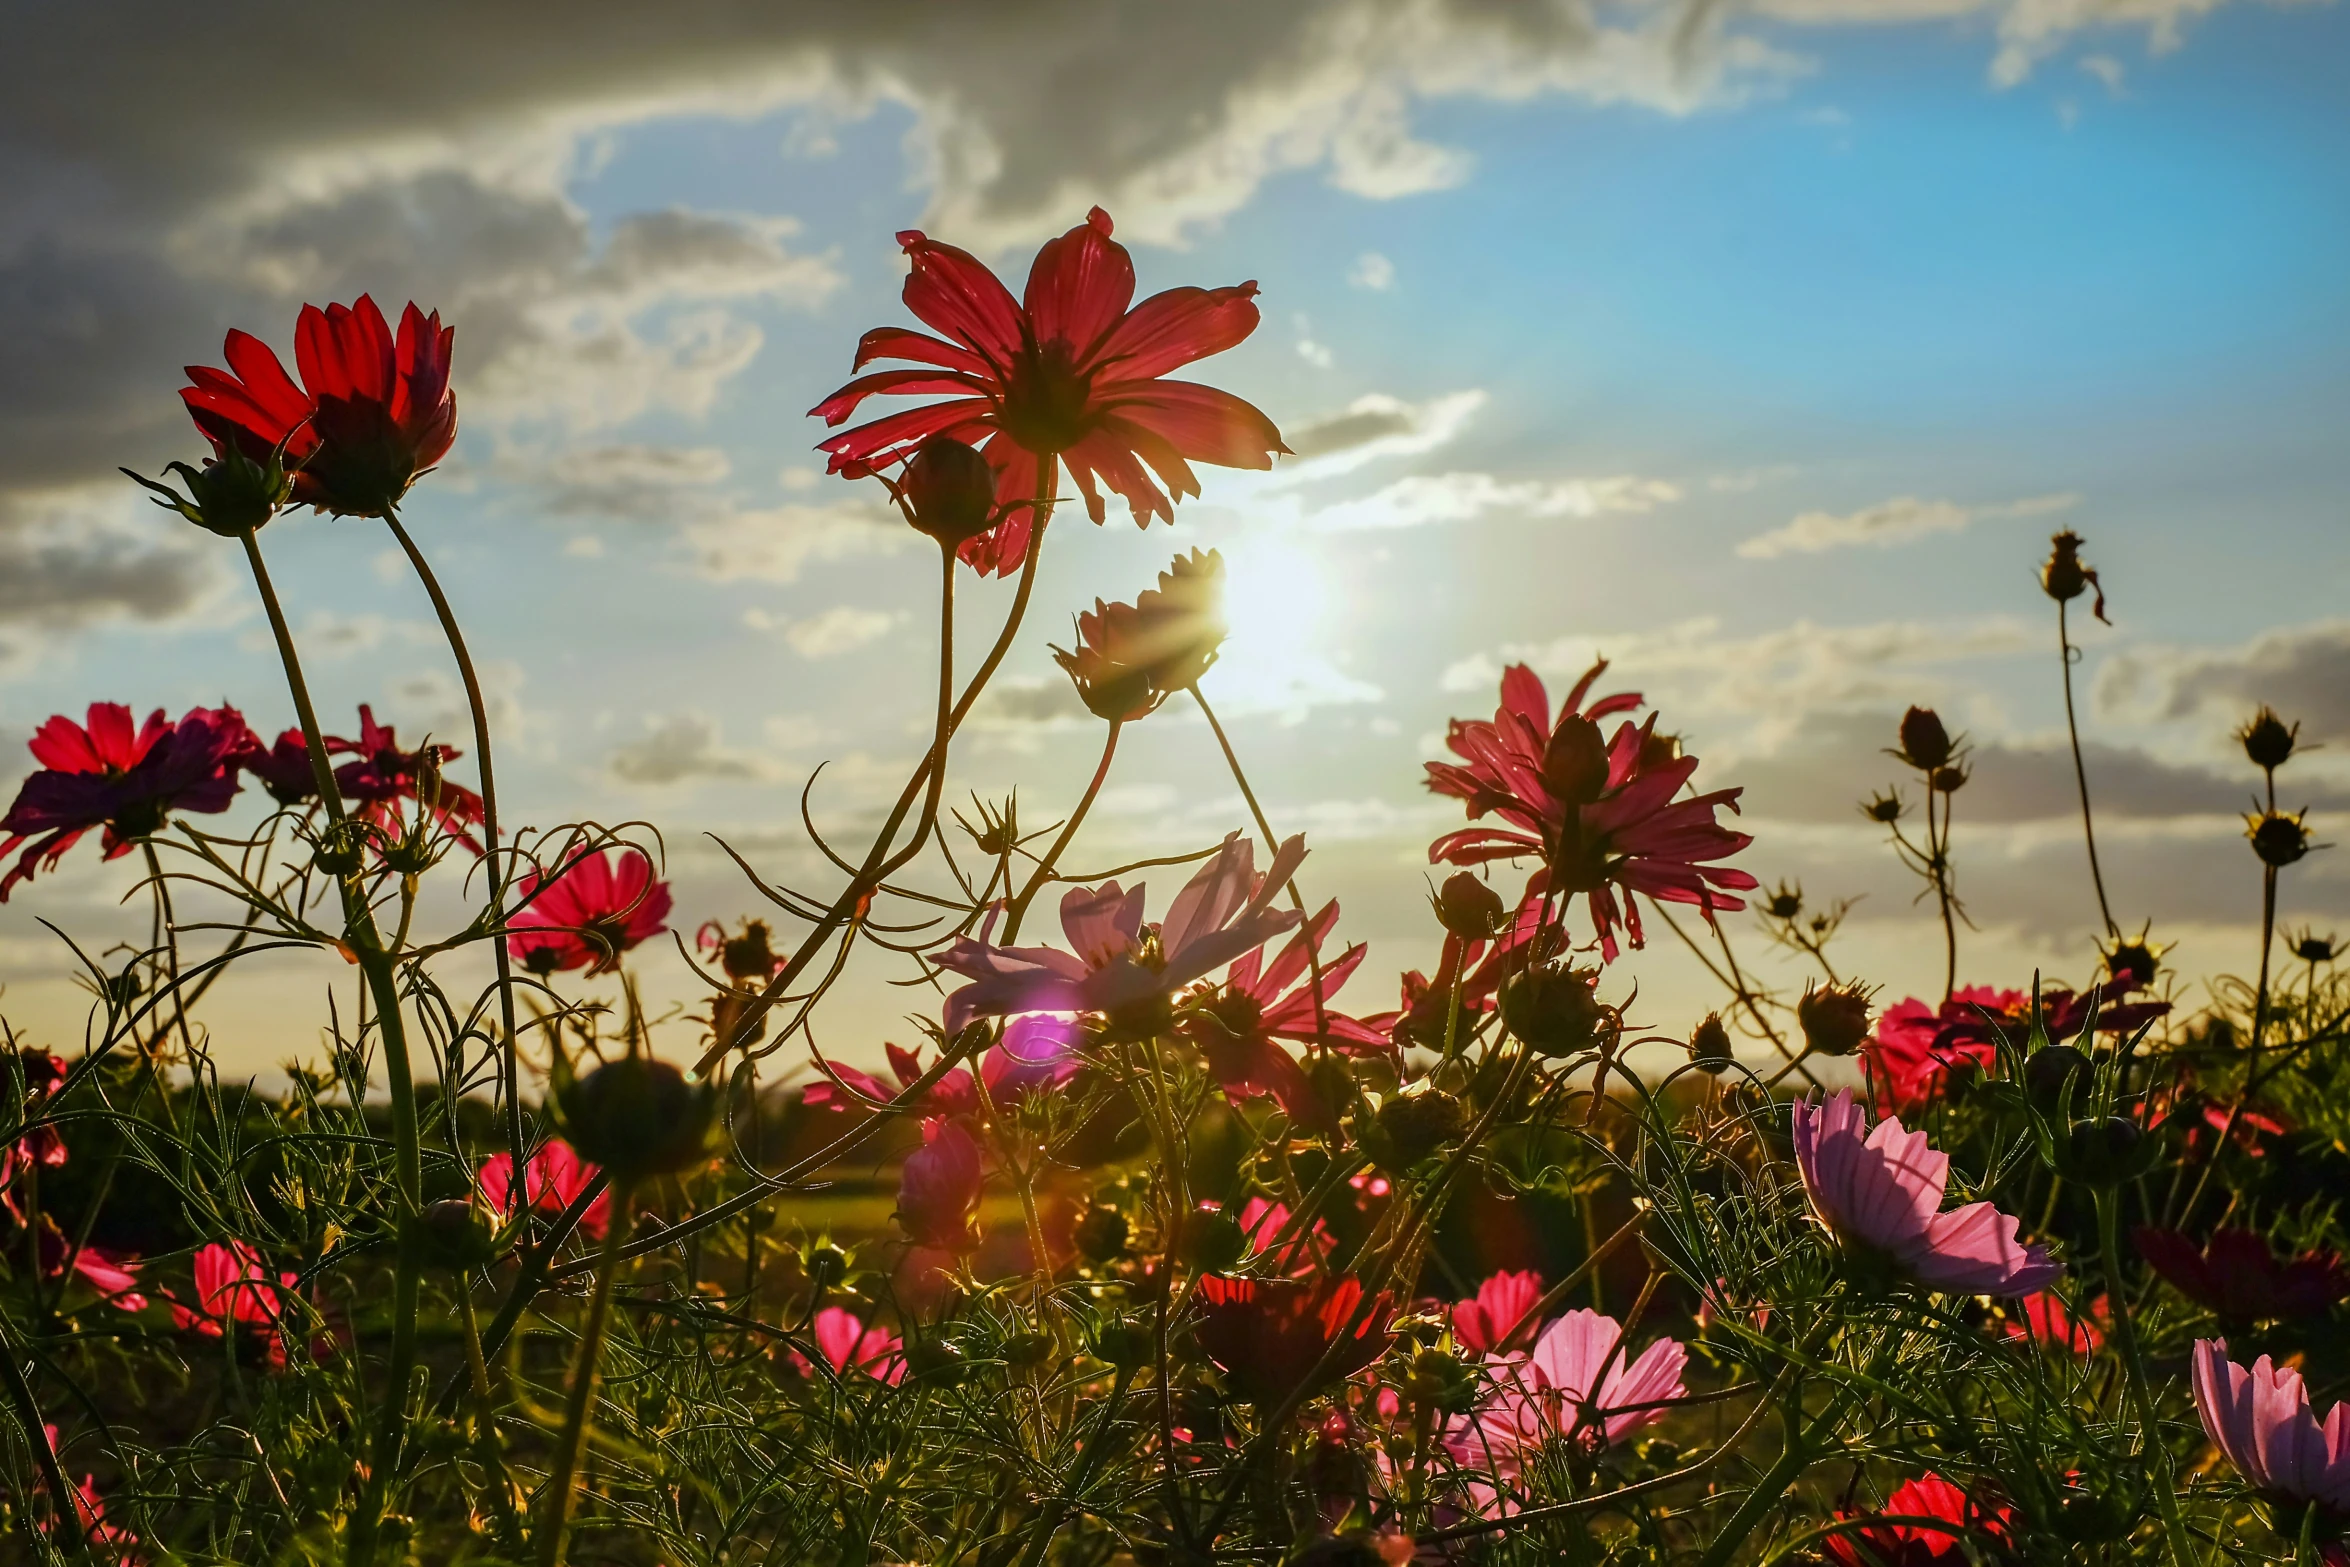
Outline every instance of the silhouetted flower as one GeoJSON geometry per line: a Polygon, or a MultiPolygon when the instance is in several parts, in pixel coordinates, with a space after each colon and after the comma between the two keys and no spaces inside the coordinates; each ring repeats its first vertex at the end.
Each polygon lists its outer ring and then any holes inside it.
{"type": "Polygon", "coordinates": [[[1954,753],[1953,741],[1939,716],[1932,709],[1910,706],[1899,724],[1900,747],[1895,754],[1911,766],[1930,774],[1950,763],[1954,753]]]}
{"type": "Polygon", "coordinates": [[[516,907],[507,919],[510,955],[533,973],[544,975],[579,968],[596,975],[617,970],[622,954],[663,930],[673,904],[668,884],[655,878],[651,861],[641,850],[631,848],[581,855],[550,881],[534,870],[519,878],[515,890],[516,907]]]}
{"type": "Polygon", "coordinates": [[[442,777],[440,768],[463,754],[451,746],[429,742],[414,751],[401,749],[392,726],[377,723],[368,704],[360,704],[361,732],[356,742],[329,737],[324,741],[330,753],[355,755],[358,759],[336,768],[334,775],[339,794],[357,807],[356,816],[386,831],[397,830],[400,800],[415,800],[438,825],[478,855],[483,848],[468,830],[484,819],[480,796],[442,777]]]}
{"type": "Polygon", "coordinates": [[[884,417],[822,441],[834,472],[874,471],[902,461],[930,436],[944,434],[982,448],[996,475],[997,504],[1010,509],[991,533],[964,543],[960,557],[985,573],[1009,572],[1025,559],[1042,464],[1065,464],[1097,524],[1106,516],[1096,479],[1127,500],[1138,522],[1172,517],[1174,500],[1200,493],[1190,462],[1262,469],[1285,447],[1273,423],[1252,405],[1217,389],[1163,378],[1169,370],[1237,345],[1259,324],[1254,282],[1212,290],[1182,287],[1157,294],[1130,309],[1135,279],[1127,250],[1113,241],[1110,217],[1096,206],[1086,222],[1040,248],[1020,301],[974,256],[909,229],[898,236],[913,264],[903,292],[906,307],[945,338],[898,328],[875,328],[861,339],[854,367],[885,359],[913,360],[922,367],[860,375],[810,410],[832,427],[845,422],[868,396],[947,394],[949,399],[884,417]]]}
{"type": "Polygon", "coordinates": [[[1931,1148],[1923,1132],[1907,1132],[1895,1116],[1872,1127],[1849,1089],[1822,1101],[1800,1099],[1793,1108],[1792,1141],[1806,1191],[1818,1220],[1842,1240],[1883,1256],[1933,1289],[2016,1297],[2042,1290],[2062,1276],[2062,1266],[2049,1260],[2043,1247],[2017,1242],[2018,1221],[1985,1201],[1940,1213],[1948,1174],[1949,1156],[1931,1148]]]}
{"type": "Polygon", "coordinates": [[[285,729],[271,746],[264,748],[257,741],[238,759],[241,768],[260,782],[267,793],[280,804],[290,806],[318,798],[317,778],[301,728],[285,729]]]}
{"type": "Polygon", "coordinates": [[[2294,813],[2266,811],[2246,816],[2247,835],[2259,859],[2267,866],[2279,869],[2292,865],[2305,856],[2311,847],[2305,811],[2294,813]]]}
{"type": "Polygon", "coordinates": [[[1312,1279],[1207,1277],[1199,1279],[1197,1340],[1237,1396],[1262,1408],[1278,1405],[1293,1394],[1309,1395],[1328,1383],[1349,1377],[1373,1363],[1385,1350],[1392,1310],[1384,1294],[1366,1303],[1361,1283],[1352,1277],[1312,1279]],[[1326,1367],[1322,1363],[1334,1346],[1339,1350],[1326,1367]]]}
{"type": "Polygon", "coordinates": [[[2178,1231],[2142,1225],[2133,1231],[2134,1243],[2146,1264],[2189,1299],[2230,1323],[2319,1317],[2350,1296],[2350,1279],[2337,1256],[2326,1251],[2312,1251],[2290,1260],[2279,1259],[2262,1235],[2240,1228],[2220,1228],[2201,1246],[2178,1231]]]}
{"type": "Polygon", "coordinates": [[[978,1145],[957,1120],[934,1119],[924,1123],[924,1146],[910,1155],[903,1164],[895,1218],[916,1245],[961,1254],[976,1248],[979,1238],[975,1223],[982,1186],[982,1166],[978,1145]]]}
{"type": "Polygon", "coordinates": [[[2067,602],[2079,596],[2089,587],[2097,588],[2093,611],[2098,621],[2108,623],[2105,608],[2105,596],[2096,571],[2085,566],[2078,555],[2082,539],[2069,528],[2051,537],[2051,555],[2042,568],[2041,578],[2046,595],[2060,602],[2067,602]]]}
{"type": "Polygon", "coordinates": [[[230,371],[193,366],[181,395],[198,427],[224,458],[232,448],[258,464],[276,449],[297,465],[292,500],[341,515],[380,516],[394,507],[417,477],[440,461],[454,441],[457,414],[449,380],[454,331],[408,304],[395,337],[371,297],[363,295],[352,305],[304,306],[297,321],[296,356],[303,384],[296,385],[272,350],[245,332],[231,330],[223,347],[230,371]]]}
{"type": "Polygon", "coordinates": [[[88,830],[103,828],[104,858],[113,859],[129,852],[134,842],[159,832],[173,812],[217,813],[226,810],[237,791],[239,759],[254,742],[244,719],[233,708],[193,709],[173,725],[159,708],[134,731],[130,709],[120,704],[101,702],[89,706],[86,727],[59,714],[44,722],[28,744],[43,769],[27,778],[6,815],[0,817],[0,858],[29,843],[18,863],[0,877],[0,901],[42,866],[52,867],[88,830]]]}
{"type": "Polygon", "coordinates": [[[2288,725],[2265,703],[2235,734],[2249,759],[2254,765],[2271,772],[2284,765],[2293,754],[2296,747],[2299,723],[2288,725]]]}
{"type": "Polygon", "coordinates": [[[1209,1071],[1231,1102],[1268,1093],[1300,1124],[1323,1125],[1328,1115],[1298,1064],[1279,1043],[1286,1040],[1345,1050],[1379,1050],[1388,1042],[1378,1030],[1336,1011],[1330,1000],[1358,968],[1368,948],[1355,943],[1321,966],[1319,1003],[1311,970],[1311,952],[1330,936],[1340,912],[1333,900],[1264,965],[1261,950],[1246,953],[1233,964],[1223,985],[1186,999],[1177,1024],[1181,1035],[1203,1052],[1209,1071]]]}

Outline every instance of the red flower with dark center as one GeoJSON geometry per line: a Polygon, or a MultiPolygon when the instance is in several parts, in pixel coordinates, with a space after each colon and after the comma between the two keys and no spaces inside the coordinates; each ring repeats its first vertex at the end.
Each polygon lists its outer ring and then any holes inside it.
{"type": "Polygon", "coordinates": [[[2142,1226],[2133,1231],[2133,1242],[2148,1265],[2183,1295],[2230,1323],[2321,1317],[2350,1295],[2350,1279],[2339,1258],[2330,1252],[2312,1251],[2290,1260],[2279,1259],[2261,1235],[2239,1228],[2221,1228],[2201,1247],[2179,1231],[2142,1226]]]}
{"type": "Polygon", "coordinates": [[[173,726],[160,708],[134,731],[130,709],[119,703],[93,703],[84,727],[61,715],[50,718],[34,735],[28,747],[44,768],[27,779],[0,825],[0,858],[31,842],[18,863],[0,878],[0,900],[43,865],[51,867],[89,830],[103,827],[105,859],[127,854],[135,841],[159,832],[174,810],[213,814],[226,810],[237,791],[240,760],[256,742],[235,708],[193,709],[173,726]]]}
{"type": "Polygon", "coordinates": [[[1871,1517],[1866,1527],[1826,1538],[1827,1553],[1844,1567],[1970,1567],[1978,1561],[2007,1559],[1986,1549],[2005,1545],[2012,1509],[1989,1507],[1951,1482],[1930,1471],[1898,1487],[1875,1515],[1840,1513],[1841,1518],[1871,1517]],[[1951,1526],[1895,1521],[1901,1519],[1936,1519],[1951,1526]]]}
{"type": "Polygon", "coordinates": [[[1598,720],[1640,705],[1637,694],[1613,694],[1582,710],[1581,703],[1607,664],[1601,660],[1573,686],[1554,725],[1542,683],[1527,666],[1513,666],[1502,676],[1502,704],[1492,722],[1454,721],[1447,743],[1465,764],[1427,763],[1430,790],[1466,801],[1472,819],[1491,811],[1511,826],[1466,828],[1433,842],[1429,860],[1466,865],[1532,856],[1544,864],[1536,879],[1546,891],[1586,896],[1604,958],[1620,953],[1614,932],[1622,925],[1636,948],[1644,937],[1635,894],[1697,906],[1708,916],[1745,907],[1730,893],[1759,885],[1750,873],[1709,864],[1744,849],[1752,838],[1716,824],[1718,808],[1737,810],[1738,788],[1678,799],[1699,763],[1655,731],[1654,715],[1642,726],[1626,721],[1604,738],[1598,720]]]}
{"type": "Polygon", "coordinates": [[[1209,1274],[1198,1281],[1198,1341],[1240,1398],[1262,1407],[1278,1404],[1300,1389],[1309,1394],[1328,1382],[1351,1376],[1376,1361],[1385,1350],[1392,1309],[1384,1293],[1365,1304],[1361,1283],[1350,1277],[1332,1280],[1233,1278],[1209,1274]],[[1326,1368],[1321,1363],[1335,1344],[1340,1351],[1326,1368]],[[1305,1383],[1320,1368],[1320,1380],[1305,1383]]]}
{"type": "Polygon", "coordinates": [[[189,365],[181,396],[198,428],[224,457],[232,447],[258,463],[282,445],[288,465],[300,464],[291,499],[338,515],[383,516],[448,451],[456,431],[456,408],[449,381],[454,331],[409,303],[395,337],[372,298],[363,294],[353,305],[304,306],[297,322],[296,355],[302,383],[297,386],[273,351],[248,333],[231,330],[223,344],[229,371],[189,365]]]}
{"type": "Polygon", "coordinates": [[[623,953],[663,930],[673,902],[667,883],[655,879],[650,859],[639,849],[625,848],[614,853],[596,853],[580,856],[550,881],[536,871],[525,874],[517,884],[517,908],[509,918],[509,953],[535,975],[582,969],[592,975],[616,971],[623,953]]]}
{"type": "Polygon", "coordinates": [[[895,358],[922,366],[859,375],[810,411],[832,427],[846,422],[868,396],[947,394],[947,400],[885,416],[820,442],[833,472],[860,475],[907,461],[926,439],[943,434],[981,449],[995,473],[998,506],[1011,508],[994,528],[961,544],[959,557],[984,574],[1004,574],[1023,563],[1035,520],[1029,509],[1053,463],[1065,465],[1097,524],[1107,512],[1096,480],[1126,499],[1138,523],[1173,517],[1174,500],[1200,493],[1192,461],[1264,470],[1285,447],[1274,424],[1255,407],[1219,389],[1163,377],[1177,367],[1237,345],[1259,324],[1255,282],[1217,289],[1176,288],[1131,306],[1135,277],[1130,256],[1113,238],[1110,217],[1097,206],[1085,222],[1039,249],[1021,300],[970,254],[909,229],[898,236],[913,264],[902,296],[909,310],[944,337],[893,327],[875,328],[861,339],[853,368],[895,358]]]}
{"type": "Polygon", "coordinates": [[[358,817],[385,831],[399,831],[398,801],[407,798],[429,808],[440,827],[479,855],[483,848],[467,829],[482,821],[483,809],[480,796],[439,776],[439,767],[463,755],[451,746],[429,743],[411,752],[399,748],[394,728],[376,722],[369,704],[360,705],[361,732],[357,742],[329,737],[324,741],[330,753],[355,755],[360,759],[337,768],[334,776],[340,795],[357,806],[358,817]]]}

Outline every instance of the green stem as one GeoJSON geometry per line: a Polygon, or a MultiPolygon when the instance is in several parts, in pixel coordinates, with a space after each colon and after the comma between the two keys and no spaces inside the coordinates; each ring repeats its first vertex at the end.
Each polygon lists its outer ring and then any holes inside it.
{"type": "MultiPolygon", "coordinates": [[[[1263,839],[1269,857],[1278,853],[1279,843],[1249,783],[1235,751],[1208,701],[1195,681],[1189,690],[1207,721],[1263,839]]],[[[1329,1027],[1325,1001],[1326,993],[1322,966],[1307,904],[1293,877],[1287,889],[1293,906],[1304,917],[1301,930],[1308,958],[1317,1035],[1327,1040],[1329,1027]]]]}
{"type": "Polygon", "coordinates": [[[32,1388],[25,1377],[19,1349],[5,1312],[0,1312],[0,1380],[48,1491],[53,1525],[73,1549],[80,1550],[84,1544],[77,1489],[68,1485],[47,1435],[47,1428],[32,1388]]]}
{"type": "MultiPolygon", "coordinates": [[[[458,621],[428,561],[393,510],[387,507],[383,518],[409,560],[434,607],[462,681],[469,708],[483,808],[483,839],[489,896],[488,913],[493,933],[503,928],[505,876],[501,868],[497,799],[489,725],[479,679],[458,621]]],[[[519,1044],[509,949],[503,935],[495,935],[492,948],[505,1042],[502,1070],[509,1150],[514,1170],[525,1169],[527,1149],[520,1099],[519,1044]]],[[[520,1201],[524,1183],[517,1182],[511,1191],[509,1216],[522,1215],[527,1224],[527,1207],[520,1201]]]]}
{"type": "Polygon", "coordinates": [[[2060,656],[2063,669],[2063,687],[2069,737],[2083,819],[2088,858],[2101,915],[2109,937],[2119,938],[2119,929],[2112,916],[2102,876],[2094,834],[2093,817],[2076,717],[2072,672],[2077,650],[2070,644],[2067,620],[2067,602],[2060,599],[2058,605],[2060,656]]]}
{"type": "Polygon", "coordinates": [[[574,1477],[587,1434],[599,1373],[599,1359],[621,1247],[631,1221],[630,1193],[626,1182],[613,1182],[612,1219],[605,1234],[582,1336],[575,1360],[564,1425],[548,1483],[548,1515],[539,1532],[541,1567],[561,1567],[566,1553],[573,1501],[574,1477]]]}
{"type": "Polygon", "coordinates": [[[1830,1429],[1842,1414],[1847,1395],[1840,1389],[1807,1430],[1801,1415],[1801,1383],[1797,1381],[1781,1414],[1787,1438],[1783,1453],[1757,1481],[1713,1541],[1696,1567],[1726,1567],[1766,1514],[1773,1509],[1812,1461],[1812,1441],[1824,1430],[1830,1429]]]}
{"type": "Polygon", "coordinates": [[[2178,1508],[2172,1456],[2159,1427],[2133,1319],[2121,1274],[2118,1238],[2118,1192],[2109,1187],[2099,1190],[2096,1200],[2103,1265],[2115,1337],[2119,1343],[2131,1397],[2139,1417],[2146,1460],[2152,1470],[2153,1487],[2174,1567],[2195,1567],[2194,1545],[2178,1508]]]}
{"type": "Polygon", "coordinates": [[[1002,941],[1002,945],[1010,945],[1016,937],[1028,908],[1036,895],[1049,880],[1060,857],[1074,837],[1092,806],[1109,772],[1123,727],[1123,721],[1112,720],[1098,764],[1081,798],[1056,839],[1010,908],[1002,941]]]}
{"type": "Polygon", "coordinates": [[[1113,1389],[1076,1462],[1070,1479],[1040,1516],[1028,1548],[1021,1559],[1021,1567],[1041,1567],[1053,1537],[1067,1514],[1072,1499],[1084,1490],[1099,1459],[1117,1410],[1122,1402],[1134,1372],[1123,1368],[1117,1373],[1113,1389]]]}

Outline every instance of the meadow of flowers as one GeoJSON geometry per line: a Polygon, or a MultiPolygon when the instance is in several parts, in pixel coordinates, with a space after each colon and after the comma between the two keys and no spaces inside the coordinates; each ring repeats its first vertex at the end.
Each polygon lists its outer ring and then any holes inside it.
{"type": "MultiPolygon", "coordinates": [[[[458,619],[409,524],[409,495],[454,441],[453,328],[410,304],[394,328],[370,298],[300,313],[294,371],[242,331],[181,393],[209,455],[138,484],[243,557],[284,666],[285,697],[140,717],[134,691],[39,726],[32,773],[0,822],[1,897],[37,899],[62,856],[117,858],[153,932],[134,949],[75,950],[94,1001],[72,1049],[9,1034],[0,1163],[0,1341],[11,1559],[78,1562],[1223,1563],[2169,1563],[2350,1561],[2350,1333],[2344,1332],[2350,994],[2331,936],[2277,929],[2278,886],[2315,845],[2288,801],[2295,728],[2264,708],[2246,722],[2247,875],[2265,888],[2261,947],[2191,993],[2104,892],[2090,771],[2075,767],[2103,961],[2069,976],[1972,971],[1959,880],[1970,748],[1923,707],[1884,737],[1898,785],[1864,802],[1939,919],[1939,993],[1895,998],[1838,967],[1841,915],[1740,869],[1739,797],[1601,664],[1563,691],[1514,666],[1490,716],[1457,719],[1424,782],[1463,816],[1430,846],[1423,967],[1371,975],[1302,838],[1269,819],[1199,684],[1221,644],[1222,559],[1190,550],[1129,602],[1094,604],[1055,656],[1100,727],[1100,761],[1061,820],[952,788],[957,733],[1029,622],[1042,552],[1080,549],[1113,495],[1146,524],[1200,491],[1194,464],[1264,469],[1287,449],[1272,418],[1178,372],[1254,331],[1256,285],[1172,289],[1136,303],[1132,265],[1101,211],[1041,249],[1019,295],[964,250],[908,231],[907,325],[875,326],[818,416],[833,475],[877,490],[939,551],[938,668],[906,671],[932,738],[869,844],[817,842],[828,877],[788,886],[743,863],[749,920],[677,908],[648,830],[502,826],[486,712],[458,619]],[[313,707],[265,525],[293,506],[387,527],[437,609],[473,715],[466,753],[313,707]],[[1123,731],[1171,703],[1195,707],[1251,814],[1191,853],[1071,874],[1123,731]],[[230,964],[301,948],[331,955],[326,1053],[274,1093],[222,1078],[202,1003],[230,964]],[[860,947],[889,954],[921,1015],[876,1076],[818,1051],[813,1024],[860,947]],[[1637,950],[1679,940],[1722,982],[1717,1012],[1664,1020],[1636,996],[1637,950]],[[685,955],[707,998],[693,1018],[648,1014],[631,968],[685,955]],[[1766,991],[1738,951],[1764,941],[1817,970],[1800,995],[1766,991]],[[1000,624],[956,615],[965,572],[1016,583],[1000,624]]],[[[2107,591],[2066,532],[2040,568],[2071,713],[2072,616],[2107,591]]]]}

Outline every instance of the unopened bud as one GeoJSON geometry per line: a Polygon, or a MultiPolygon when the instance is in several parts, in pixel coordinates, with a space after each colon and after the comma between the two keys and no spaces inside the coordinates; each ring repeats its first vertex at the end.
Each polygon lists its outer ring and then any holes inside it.
{"type": "Polygon", "coordinates": [[[1606,789],[1609,776],[1609,749],[1597,723],[1578,714],[1563,718],[1546,746],[1542,767],[1542,782],[1554,797],[1570,806],[1594,803],[1606,789]]]}
{"type": "Polygon", "coordinates": [[[2273,771],[2287,763],[2295,750],[2299,726],[2297,722],[2289,726],[2266,704],[2236,733],[2250,762],[2266,771],[2273,771]]]}
{"type": "Polygon", "coordinates": [[[581,1158],[608,1169],[616,1179],[627,1182],[691,1169],[707,1160],[718,1100],[715,1084],[690,1080],[675,1065],[634,1054],[597,1066],[582,1077],[574,1077],[559,1051],[552,1102],[568,1139],[581,1158]]]}
{"type": "Polygon", "coordinates": [[[1733,1065],[1735,1060],[1733,1043],[1720,1015],[1711,1012],[1694,1030],[1688,1043],[1691,1060],[1700,1070],[1717,1075],[1733,1065]]]}
{"type": "Polygon", "coordinates": [[[417,1217],[417,1230],[427,1259],[437,1266],[467,1271],[487,1264],[496,1254],[494,1231],[490,1218],[473,1201],[459,1198],[429,1203],[417,1217]]]}
{"type": "Polygon", "coordinates": [[[1075,1244],[1082,1255],[1097,1263],[1107,1263],[1122,1255],[1126,1250],[1130,1227],[1126,1217],[1116,1207],[1097,1203],[1086,1211],[1074,1228],[1075,1244]]]}
{"type": "Polygon", "coordinates": [[[2293,864],[2305,856],[2311,846],[2304,820],[2305,812],[2290,814],[2271,811],[2247,817],[2247,835],[2261,862],[2273,868],[2282,868],[2293,864]]]}
{"type": "Polygon", "coordinates": [[[923,442],[906,466],[899,486],[914,528],[950,550],[986,531],[995,521],[995,474],[983,455],[968,444],[943,435],[934,435],[923,442]]]}
{"type": "Polygon", "coordinates": [[[1946,795],[1955,793],[1967,783],[1970,775],[1962,765],[1944,765],[1933,770],[1929,781],[1930,787],[1946,795]]]}
{"type": "Polygon", "coordinates": [[[1500,996],[1501,1015],[1509,1030],[1537,1054],[1560,1058],[1595,1046],[1617,1026],[1616,1010],[1596,1000],[1600,971],[1547,963],[1521,972],[1504,984],[1500,996]]]}
{"type": "Polygon", "coordinates": [[[239,537],[264,526],[289,499],[294,480],[284,463],[282,446],[259,463],[231,444],[217,460],[207,460],[200,470],[180,461],[169,464],[166,471],[178,475],[186,488],[186,494],[124,468],[120,470],[151,493],[156,505],[175,511],[198,526],[223,537],[239,537]]]}
{"type": "Polygon", "coordinates": [[[847,1277],[852,1261],[850,1254],[843,1248],[830,1240],[823,1240],[809,1246],[801,1258],[802,1270],[812,1285],[821,1289],[829,1289],[839,1284],[847,1277]]]}
{"type": "Polygon", "coordinates": [[[1505,914],[1505,906],[1499,894],[1472,872],[1460,871],[1448,878],[1432,901],[1439,921],[1447,932],[1468,941],[1489,939],[1500,930],[1505,914]]]}
{"type": "Polygon", "coordinates": [[[1119,1316],[1106,1321],[1095,1331],[1092,1348],[1097,1357],[1118,1370],[1131,1372],[1148,1363],[1154,1356],[1154,1337],[1150,1328],[1139,1318],[1119,1316]]]}
{"type": "Polygon", "coordinates": [[[2049,597],[2060,602],[2068,602],[2084,593],[2091,576],[2079,558],[2080,536],[2069,529],[2051,536],[2052,552],[2041,573],[2043,588],[2049,597]]]}

